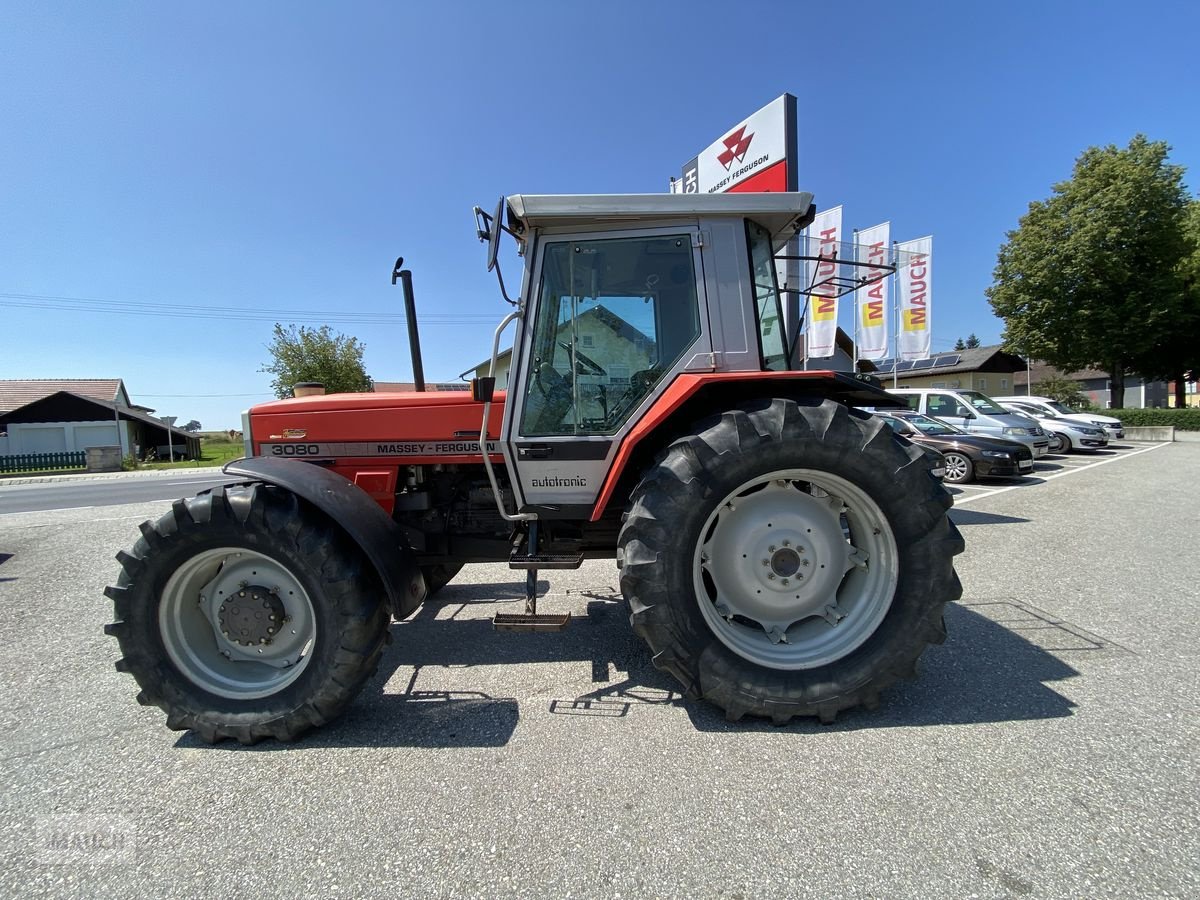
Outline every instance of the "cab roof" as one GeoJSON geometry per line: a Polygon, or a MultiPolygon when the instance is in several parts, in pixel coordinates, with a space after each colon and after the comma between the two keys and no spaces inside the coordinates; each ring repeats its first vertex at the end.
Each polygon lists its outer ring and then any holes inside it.
{"type": "Polygon", "coordinates": [[[712,216],[749,218],[768,230],[777,247],[811,222],[815,214],[812,194],[808,192],[774,192],[766,193],[559,195],[515,194],[507,198],[510,222],[516,220],[528,228],[628,222],[643,220],[694,219],[712,216]]]}

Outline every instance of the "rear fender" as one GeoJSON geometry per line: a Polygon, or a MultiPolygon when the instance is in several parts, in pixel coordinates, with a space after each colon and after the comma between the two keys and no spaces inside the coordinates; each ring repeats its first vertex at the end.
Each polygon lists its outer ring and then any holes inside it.
{"type": "Polygon", "coordinates": [[[625,436],[611,466],[590,517],[591,521],[600,521],[612,502],[622,508],[642,469],[671,441],[699,420],[756,397],[818,397],[832,399],[850,406],[902,407],[906,404],[876,384],[846,373],[821,370],[684,374],[678,376],[625,436]]]}
{"type": "Polygon", "coordinates": [[[274,485],[292,492],[324,513],[361,549],[378,576],[388,603],[397,618],[404,618],[416,609],[426,597],[426,586],[415,556],[400,528],[371,497],[340,474],[299,460],[252,457],[231,462],[223,468],[227,474],[274,485]]]}

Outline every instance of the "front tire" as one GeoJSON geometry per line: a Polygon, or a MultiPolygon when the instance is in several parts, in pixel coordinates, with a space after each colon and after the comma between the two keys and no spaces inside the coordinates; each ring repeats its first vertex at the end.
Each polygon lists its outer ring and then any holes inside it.
{"type": "Polygon", "coordinates": [[[1050,436],[1054,443],[1050,448],[1050,452],[1057,454],[1065,454],[1070,452],[1072,448],[1071,442],[1069,436],[1064,433],[1052,432],[1050,436]]]}
{"type": "Polygon", "coordinates": [[[140,687],[139,702],[164,709],[170,729],[192,731],[209,743],[232,737],[248,745],[270,736],[287,742],[339,715],[376,670],[386,641],[390,615],[361,553],[322,514],[282,488],[256,483],[217,489],[188,500],[176,501],[170,513],[141,525],[142,536],[129,553],[118,553],[121,569],[117,584],[104,591],[114,602],[116,622],[105,629],[118,639],[122,655],[116,668],[133,675],[140,687]]]}
{"type": "Polygon", "coordinates": [[[944,453],[946,471],[944,477],[945,481],[956,484],[970,482],[974,477],[974,465],[966,454],[955,451],[948,451],[944,453]]]}
{"type": "Polygon", "coordinates": [[[676,676],[688,697],[709,699],[734,721],[749,713],[781,724],[798,715],[815,715],[828,723],[843,709],[877,703],[880,692],[900,677],[911,674],[926,645],[944,640],[943,607],[962,593],[951,559],[964,545],[946,515],[951,497],[932,477],[925,454],[874,418],[831,401],[770,399],[742,405],[673,443],[635,489],[619,539],[622,587],[636,632],[650,645],[655,664],[676,676]]]}

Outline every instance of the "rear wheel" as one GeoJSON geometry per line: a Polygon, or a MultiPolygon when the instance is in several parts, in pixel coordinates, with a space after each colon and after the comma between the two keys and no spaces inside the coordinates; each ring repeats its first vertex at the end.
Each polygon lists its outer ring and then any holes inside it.
{"type": "Polygon", "coordinates": [[[170,513],[141,525],[142,537],[129,553],[117,554],[122,567],[117,584],[104,592],[114,601],[116,621],[105,630],[118,639],[123,656],[116,667],[133,675],[141,689],[138,701],[164,709],[170,729],[191,730],[210,743],[229,737],[250,744],[269,736],[288,741],[340,714],[375,671],[385,643],[390,616],[362,556],[324,516],[286,490],[262,484],[225,488],[175,503],[170,513]]]}
{"type": "Polygon", "coordinates": [[[965,454],[955,451],[944,452],[946,472],[943,480],[956,484],[971,481],[974,476],[974,467],[972,461],[965,454]]]}
{"type": "Polygon", "coordinates": [[[741,406],[672,445],[635,490],[619,540],[622,564],[621,587],[631,607],[634,629],[650,644],[656,665],[674,674],[690,697],[703,697],[723,708],[731,720],[750,713],[782,723],[799,714],[831,721],[842,709],[876,703],[881,690],[912,671],[926,644],[944,639],[943,606],[961,594],[951,559],[964,545],[946,515],[951,496],[933,479],[924,452],[900,440],[877,419],[830,401],[773,400],[741,406]]]}

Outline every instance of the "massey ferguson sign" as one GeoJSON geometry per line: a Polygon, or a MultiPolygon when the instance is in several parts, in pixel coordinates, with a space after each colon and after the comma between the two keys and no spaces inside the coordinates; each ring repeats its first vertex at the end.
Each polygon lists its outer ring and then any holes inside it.
{"type": "Polygon", "coordinates": [[[672,191],[684,193],[749,192],[777,192],[798,190],[795,168],[796,150],[796,97],[785,93],[730,130],[683,167],[681,178],[672,183],[672,191]]]}

